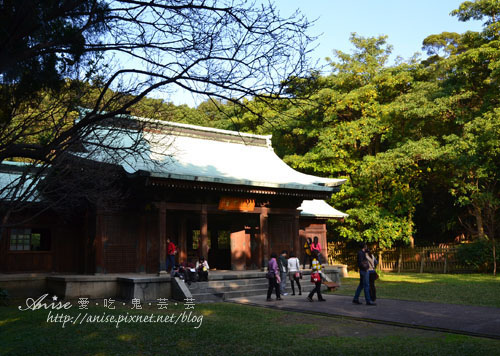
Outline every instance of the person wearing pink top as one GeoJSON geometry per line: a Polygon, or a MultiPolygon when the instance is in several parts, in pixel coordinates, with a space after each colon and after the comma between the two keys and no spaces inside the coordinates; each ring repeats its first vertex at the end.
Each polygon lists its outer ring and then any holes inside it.
{"type": "Polygon", "coordinates": [[[317,251],[318,257],[317,257],[319,262],[322,263],[321,260],[321,249],[322,251],[321,245],[318,240],[318,238],[319,237],[315,236],[312,243],[310,248],[312,253],[312,256],[314,256],[314,252],[317,251]]]}
{"type": "Polygon", "coordinates": [[[266,277],[268,278],[269,282],[267,297],[267,301],[272,301],[271,295],[274,288],[276,295],[276,300],[281,300],[280,293],[280,288],[279,284],[280,278],[280,273],[278,268],[278,264],[276,259],[277,257],[276,253],[272,253],[268,265],[268,272],[266,277]]]}

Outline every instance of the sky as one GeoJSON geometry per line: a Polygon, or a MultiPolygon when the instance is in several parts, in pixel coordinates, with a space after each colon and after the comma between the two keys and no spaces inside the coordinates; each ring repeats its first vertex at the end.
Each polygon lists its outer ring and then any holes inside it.
{"type": "MultiPolygon", "coordinates": [[[[468,30],[481,31],[482,23],[478,21],[460,22],[454,17],[449,15],[451,11],[459,7],[463,0],[297,0],[274,0],[273,2],[282,16],[286,17],[291,15],[297,9],[311,21],[316,20],[309,33],[319,37],[315,44],[316,48],[311,54],[311,59],[321,65],[326,64],[325,57],[332,57],[334,48],[348,53],[353,49],[349,40],[350,34],[354,32],[364,37],[372,37],[382,35],[388,35],[387,42],[393,46],[393,54],[391,62],[398,56],[408,59],[418,51],[425,57],[421,49],[423,39],[429,35],[436,34],[446,31],[462,33],[468,30]]],[[[178,105],[185,104],[192,106],[199,104],[202,100],[195,98],[190,94],[179,92],[166,99],[178,105]]]]}

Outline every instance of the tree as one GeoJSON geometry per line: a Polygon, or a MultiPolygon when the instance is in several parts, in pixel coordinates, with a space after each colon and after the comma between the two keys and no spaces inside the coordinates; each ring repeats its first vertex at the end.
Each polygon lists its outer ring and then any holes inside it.
{"type": "MultiPolygon", "coordinates": [[[[168,0],[158,1],[122,0],[105,1],[92,0],[1,1],[0,15],[0,162],[7,160],[20,160],[37,164],[37,176],[30,175],[30,181],[35,182],[49,166],[54,168],[64,153],[82,145],[93,133],[96,126],[108,123],[111,119],[130,112],[147,95],[159,90],[167,91],[179,88],[217,100],[223,100],[241,105],[246,97],[266,98],[283,90],[282,82],[292,75],[299,75],[307,69],[306,53],[310,39],[306,33],[310,23],[298,13],[288,18],[281,17],[272,4],[262,5],[236,0],[168,0]]],[[[7,187],[13,192],[24,183],[21,179],[7,187]]],[[[127,150],[136,154],[139,146],[133,142],[127,150]]]]}
{"type": "MultiPolygon", "coordinates": [[[[448,156],[456,170],[452,180],[453,185],[451,191],[456,198],[459,205],[468,207],[469,215],[475,219],[475,223],[468,226],[478,238],[491,240],[493,252],[493,272],[496,276],[496,245],[495,241],[500,229],[499,219],[500,215],[500,189],[499,185],[500,175],[500,107],[492,113],[488,113],[466,124],[463,133],[460,137],[455,135],[449,137],[448,156]]],[[[467,222],[463,222],[467,227],[467,222]]]]}
{"type": "Polygon", "coordinates": [[[282,144],[290,147],[284,159],[295,168],[311,173],[330,176],[341,176],[349,179],[340,192],[332,197],[332,203],[337,207],[346,211],[350,216],[345,222],[333,225],[337,235],[349,239],[375,242],[384,248],[389,248],[397,241],[409,241],[414,235],[413,213],[421,197],[417,188],[424,162],[432,160],[437,150],[435,142],[416,137],[416,142],[405,142],[415,130],[402,130],[398,116],[398,99],[412,91],[416,82],[422,75],[421,66],[414,62],[387,66],[387,60],[392,48],[386,43],[386,37],[364,38],[353,34],[351,38],[354,48],[353,54],[336,51],[337,60],[328,59],[333,73],[324,77],[314,76],[293,82],[289,90],[297,89],[310,93],[310,99],[290,108],[288,114],[294,119],[282,120],[288,123],[278,136],[282,144]],[[287,133],[295,133],[293,139],[287,140],[287,133]]]}
{"type": "MultiPolygon", "coordinates": [[[[484,239],[490,239],[492,243],[494,272],[496,274],[496,252],[495,238],[499,231],[500,207],[500,192],[498,181],[500,172],[499,159],[499,132],[500,88],[497,82],[500,78],[500,3],[495,0],[464,1],[452,14],[462,21],[467,21],[471,19],[484,20],[484,29],[480,32],[470,32],[460,35],[453,35],[455,44],[444,57],[437,59],[430,67],[439,74],[439,87],[447,99],[450,122],[448,134],[443,135],[444,140],[443,147],[446,154],[442,157],[443,165],[451,171],[449,189],[455,200],[456,204],[466,209],[467,215],[459,220],[472,236],[484,239]]],[[[427,46],[435,46],[441,37],[452,37],[446,34],[434,35],[424,41],[427,46]]]]}

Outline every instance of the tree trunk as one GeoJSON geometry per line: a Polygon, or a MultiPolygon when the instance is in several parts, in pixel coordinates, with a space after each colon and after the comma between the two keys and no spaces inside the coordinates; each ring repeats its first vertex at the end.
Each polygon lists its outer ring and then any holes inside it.
{"type": "Polygon", "coordinates": [[[496,271],[497,267],[496,260],[496,244],[494,236],[493,235],[491,239],[492,241],[493,261],[493,276],[496,276],[496,271]]]}
{"type": "Polygon", "coordinates": [[[496,260],[496,242],[495,238],[496,234],[496,218],[498,211],[498,206],[489,202],[485,203],[484,211],[483,220],[485,232],[486,237],[491,240],[492,246],[493,268],[493,275],[496,276],[496,271],[497,267],[496,260]]]}
{"type": "Polygon", "coordinates": [[[482,215],[481,210],[478,206],[474,204],[474,208],[473,206],[474,211],[474,215],[476,220],[477,230],[478,237],[482,239],[485,238],[485,233],[484,228],[483,219],[482,215]]]}

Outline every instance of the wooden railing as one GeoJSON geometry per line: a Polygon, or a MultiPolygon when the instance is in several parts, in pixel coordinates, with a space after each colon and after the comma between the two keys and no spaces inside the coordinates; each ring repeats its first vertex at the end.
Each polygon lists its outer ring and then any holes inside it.
{"type": "MultiPolygon", "coordinates": [[[[456,260],[457,247],[453,245],[444,245],[437,247],[420,247],[410,248],[408,247],[374,252],[379,262],[378,268],[383,271],[399,272],[456,273],[463,273],[474,272],[471,268],[461,264],[456,260]]],[[[343,243],[330,242],[328,245],[328,257],[330,265],[339,263],[348,265],[349,268],[357,270],[357,250],[345,248],[343,243]]]]}

